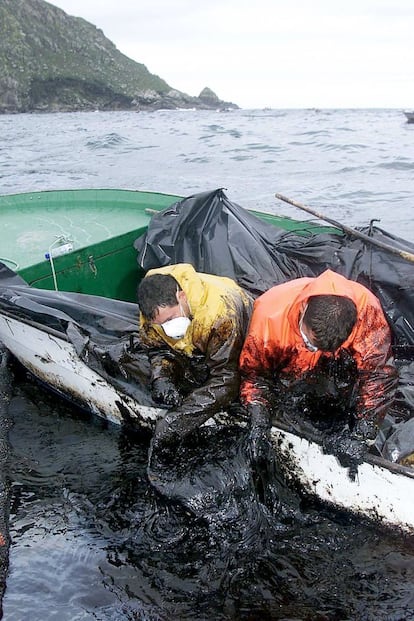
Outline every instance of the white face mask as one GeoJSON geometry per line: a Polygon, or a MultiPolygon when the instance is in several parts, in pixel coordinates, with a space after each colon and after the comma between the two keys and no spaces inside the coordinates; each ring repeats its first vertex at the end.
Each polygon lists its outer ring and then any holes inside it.
{"type": "Polygon", "coordinates": [[[311,343],[311,342],[304,332],[302,326],[304,317],[308,307],[308,305],[306,305],[299,322],[299,330],[302,338],[306,347],[310,352],[314,353],[318,351],[318,347],[311,343]]]}
{"type": "Polygon", "coordinates": [[[167,321],[161,324],[161,326],[168,337],[175,339],[179,339],[183,338],[191,322],[189,318],[185,316],[180,316],[167,321]]]}

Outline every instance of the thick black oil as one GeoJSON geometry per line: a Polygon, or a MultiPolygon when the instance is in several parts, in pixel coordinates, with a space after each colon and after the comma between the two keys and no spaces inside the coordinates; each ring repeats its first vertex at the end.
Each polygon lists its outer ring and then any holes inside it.
{"type": "Polygon", "coordinates": [[[5,621],[92,620],[194,621],[261,620],[398,621],[414,619],[414,543],[409,537],[310,501],[287,488],[279,474],[274,471],[265,497],[259,492],[246,461],[243,430],[217,427],[202,429],[195,440],[152,462],[149,483],[147,470],[149,435],[120,431],[74,409],[25,379],[16,382],[10,408],[10,546],[9,569],[3,603],[5,621]]]}

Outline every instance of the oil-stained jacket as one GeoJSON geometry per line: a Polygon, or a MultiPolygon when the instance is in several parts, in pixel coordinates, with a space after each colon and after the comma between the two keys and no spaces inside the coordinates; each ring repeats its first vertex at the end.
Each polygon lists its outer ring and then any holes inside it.
{"type": "Polygon", "coordinates": [[[391,349],[391,333],[378,299],[365,287],[330,270],[326,271],[316,278],[301,278],[273,287],[256,300],[248,333],[241,355],[241,399],[244,404],[259,402],[269,405],[269,391],[276,378],[285,378],[286,384],[291,379],[299,378],[315,368],[322,356],[338,356],[341,349],[348,350],[356,363],[358,388],[357,395],[357,417],[379,421],[394,398],[396,375],[391,349]],[[357,321],[349,337],[334,354],[320,351],[313,353],[306,348],[299,330],[299,322],[309,297],[322,294],[345,296],[353,300],[357,309],[357,321]]]}
{"type": "Polygon", "coordinates": [[[167,336],[161,326],[152,324],[141,317],[141,339],[145,346],[160,353],[151,357],[152,371],[152,379],[169,374],[168,354],[175,353],[191,358],[200,354],[208,368],[208,379],[200,386],[195,388],[185,399],[182,405],[175,409],[175,412],[186,415],[200,424],[227,405],[238,396],[240,384],[238,366],[239,357],[246,333],[252,309],[253,299],[230,278],[196,272],[190,264],[178,264],[150,270],[147,275],[158,273],[172,275],[177,281],[186,295],[191,313],[191,323],[184,337],[176,340],[167,336]]]}

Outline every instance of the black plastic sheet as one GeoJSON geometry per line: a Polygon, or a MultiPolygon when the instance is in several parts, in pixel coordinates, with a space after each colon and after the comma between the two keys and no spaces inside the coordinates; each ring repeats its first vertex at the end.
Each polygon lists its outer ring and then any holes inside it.
{"type": "Polygon", "coordinates": [[[138,252],[138,264],[146,270],[165,265],[184,262],[191,263],[197,271],[231,277],[254,295],[259,295],[275,284],[310,274],[316,274],[326,268],[326,262],[320,267],[321,261],[332,260],[341,242],[335,235],[314,239],[309,236],[305,238],[267,223],[228,199],[222,190],[217,190],[194,195],[177,202],[153,217],[147,233],[136,240],[134,245],[138,252]]]}
{"type": "Polygon", "coordinates": [[[137,304],[103,297],[70,292],[53,291],[33,288],[6,266],[0,263],[0,311],[17,319],[36,324],[40,329],[51,330],[73,344],[79,357],[90,367],[120,390],[129,395],[143,405],[155,406],[151,398],[147,385],[150,369],[147,355],[140,346],[138,337],[139,319],[139,308],[137,304]]]}
{"type": "Polygon", "coordinates": [[[165,265],[183,262],[191,263],[198,271],[231,277],[255,296],[260,295],[273,286],[298,277],[318,275],[328,268],[363,284],[373,291],[380,300],[393,331],[395,346],[409,349],[414,346],[414,263],[374,246],[376,240],[414,254],[414,244],[391,235],[374,226],[359,230],[372,236],[373,244],[347,235],[327,232],[309,233],[309,227],[305,222],[301,231],[288,231],[268,223],[228,199],[222,189],[194,195],[177,202],[153,217],[147,232],[136,240],[134,245],[138,252],[138,264],[145,270],[165,265]]]}

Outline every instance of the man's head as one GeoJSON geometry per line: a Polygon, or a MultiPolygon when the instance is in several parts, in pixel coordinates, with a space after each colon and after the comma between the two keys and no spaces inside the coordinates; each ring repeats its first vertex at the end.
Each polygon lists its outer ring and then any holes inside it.
{"type": "Polygon", "coordinates": [[[154,323],[161,324],[168,320],[182,315],[180,308],[187,299],[179,284],[173,276],[166,274],[154,274],[145,277],[139,284],[137,294],[139,306],[142,314],[146,320],[154,323]]]}
{"type": "Polygon", "coordinates": [[[307,305],[300,319],[300,328],[306,344],[311,351],[319,350],[324,351],[334,352],[344,343],[351,333],[357,319],[357,311],[355,303],[348,297],[333,295],[316,295],[310,297],[307,305]]]}
{"type": "Polygon", "coordinates": [[[190,324],[190,308],[186,295],[175,278],[167,274],[154,274],[145,277],[139,285],[137,293],[139,307],[144,318],[148,322],[162,326],[163,329],[167,336],[176,339],[182,338],[185,334],[187,329],[190,324]]]}

